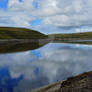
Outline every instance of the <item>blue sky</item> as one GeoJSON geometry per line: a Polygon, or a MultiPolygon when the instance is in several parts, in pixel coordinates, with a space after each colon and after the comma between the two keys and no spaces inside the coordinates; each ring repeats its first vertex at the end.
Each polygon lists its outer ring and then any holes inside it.
{"type": "MultiPolygon", "coordinates": [[[[0,0],[0,7],[2,10],[6,10],[8,7],[8,0],[0,0]]],[[[30,21],[30,25],[34,26],[38,25],[42,22],[42,18],[39,19],[39,18],[35,20],[31,22],[30,21]]],[[[38,7],[38,2],[37,4],[36,0],[34,0],[33,5],[36,10],[38,7]]],[[[22,3],[23,1],[24,0],[20,0],[18,1],[22,3]]]]}
{"type": "Polygon", "coordinates": [[[0,8],[5,9],[8,7],[8,0],[0,0],[0,8]]]}
{"type": "MultiPolygon", "coordinates": [[[[8,0],[0,0],[0,7],[2,10],[6,10],[8,7],[8,0]]],[[[30,22],[30,25],[33,26],[39,25],[42,21],[42,18],[39,19],[39,18],[35,20],[30,22]]],[[[34,0],[33,5],[36,10],[38,8],[38,4],[36,0],[34,0]]],[[[20,0],[18,1],[22,3],[23,1],[24,0],[20,0]]]]}
{"type": "Polygon", "coordinates": [[[23,0],[19,0],[19,2],[23,2],[23,0]]]}
{"type": "Polygon", "coordinates": [[[36,9],[38,9],[38,4],[37,0],[34,0],[33,5],[35,8],[36,9]]]}
{"type": "Polygon", "coordinates": [[[37,19],[35,20],[30,22],[30,25],[34,26],[39,25],[42,21],[42,19],[37,19]]]}

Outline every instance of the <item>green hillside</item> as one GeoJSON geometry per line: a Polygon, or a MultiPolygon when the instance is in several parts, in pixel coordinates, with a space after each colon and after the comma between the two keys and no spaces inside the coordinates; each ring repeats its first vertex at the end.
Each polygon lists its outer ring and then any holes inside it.
{"type": "Polygon", "coordinates": [[[65,34],[54,34],[48,35],[49,38],[58,39],[72,39],[70,40],[74,39],[78,39],[82,40],[83,39],[88,39],[86,40],[91,39],[92,39],[92,32],[85,32],[81,33],[77,33],[65,34]]]}
{"type": "Polygon", "coordinates": [[[42,39],[47,38],[47,36],[41,33],[34,30],[23,28],[9,27],[0,27],[0,39],[42,39]]]}

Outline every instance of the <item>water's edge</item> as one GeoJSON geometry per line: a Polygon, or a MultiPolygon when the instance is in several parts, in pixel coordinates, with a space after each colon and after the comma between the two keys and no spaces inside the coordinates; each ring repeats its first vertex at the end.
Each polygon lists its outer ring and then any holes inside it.
{"type": "Polygon", "coordinates": [[[89,40],[85,39],[79,39],[81,40],[77,39],[60,39],[56,40],[52,39],[0,39],[0,45],[9,44],[15,44],[28,43],[43,43],[56,42],[61,42],[59,43],[66,42],[92,42],[92,40],[90,38],[89,40]]]}
{"type": "Polygon", "coordinates": [[[42,41],[42,43],[46,42],[44,43],[51,41],[48,39],[0,39],[0,45],[9,44],[15,44],[28,43],[32,43],[36,42],[39,43],[37,42],[41,43],[42,41]]]}
{"type": "Polygon", "coordinates": [[[86,91],[88,92],[92,92],[92,71],[88,72],[86,72],[82,74],[78,75],[74,77],[71,77],[67,78],[67,80],[60,82],[50,85],[37,89],[33,91],[30,92],[79,92],[77,91],[82,92],[86,92],[86,91]]]}
{"type": "Polygon", "coordinates": [[[48,92],[49,91],[50,92],[59,91],[61,86],[61,83],[63,82],[59,82],[52,84],[39,88],[32,91],[30,92],[48,92]]]}

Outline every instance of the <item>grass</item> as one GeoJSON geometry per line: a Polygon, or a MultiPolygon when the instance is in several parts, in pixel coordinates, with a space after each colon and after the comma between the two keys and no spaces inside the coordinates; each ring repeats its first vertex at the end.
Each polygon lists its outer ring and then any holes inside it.
{"type": "MultiPolygon", "coordinates": [[[[56,34],[46,35],[37,31],[29,29],[24,28],[8,27],[0,27],[0,39],[49,39],[48,43],[54,41],[52,42],[57,43],[66,43],[79,44],[92,45],[92,41],[84,41],[87,40],[91,40],[92,38],[92,32],[75,33],[69,34],[56,34]],[[81,40],[83,41],[80,41],[81,40]]],[[[18,52],[22,51],[31,50],[38,48],[44,45],[46,44],[48,44],[41,41],[41,43],[38,42],[34,43],[31,42],[27,43],[18,44],[18,42],[14,44],[10,44],[13,42],[7,42],[7,44],[3,45],[5,44],[2,44],[2,40],[1,42],[0,49],[0,53],[5,53],[14,52],[18,52]],[[41,44],[42,42],[42,45],[41,44]]]]}
{"type": "Polygon", "coordinates": [[[49,38],[58,39],[72,39],[70,40],[74,39],[78,39],[82,40],[83,39],[88,39],[86,40],[91,39],[92,39],[92,32],[85,32],[81,33],[77,33],[65,34],[54,34],[48,35],[49,38]]]}
{"type": "Polygon", "coordinates": [[[83,33],[78,33],[64,34],[52,34],[47,36],[52,39],[53,39],[53,42],[56,43],[64,43],[77,44],[91,45],[92,45],[92,41],[89,40],[92,40],[92,32],[81,32],[83,33]]]}
{"type": "Polygon", "coordinates": [[[25,28],[10,27],[0,27],[0,39],[47,39],[45,38],[53,39],[51,38],[59,40],[57,39],[63,39],[61,40],[66,39],[72,39],[70,40],[75,39],[92,39],[92,32],[87,32],[79,33],[65,34],[54,34],[48,35],[48,36],[44,34],[37,31],[25,28]]]}
{"type": "Polygon", "coordinates": [[[24,28],[10,27],[0,27],[0,39],[47,39],[47,38],[54,41],[58,42],[62,42],[67,43],[65,42],[69,43],[73,43],[86,44],[92,44],[92,42],[89,41],[85,42],[81,42],[83,41],[79,42],[76,42],[76,40],[91,40],[92,38],[92,32],[88,32],[78,33],[64,34],[54,34],[46,35],[37,31],[29,29],[24,28]]]}
{"type": "Polygon", "coordinates": [[[0,39],[43,39],[47,37],[47,36],[41,33],[34,30],[23,28],[9,27],[0,27],[0,39]]]}

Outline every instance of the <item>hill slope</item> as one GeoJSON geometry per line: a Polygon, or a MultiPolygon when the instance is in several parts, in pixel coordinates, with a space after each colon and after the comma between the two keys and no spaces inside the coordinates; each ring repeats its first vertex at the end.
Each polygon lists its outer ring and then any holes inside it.
{"type": "Polygon", "coordinates": [[[92,39],[92,32],[85,32],[81,33],[77,33],[65,34],[54,34],[48,35],[49,38],[58,39],[72,39],[70,40],[74,39],[76,40],[76,39],[80,40],[85,39],[89,40],[87,39],[92,39]]]}
{"type": "Polygon", "coordinates": [[[47,37],[47,36],[39,32],[29,29],[23,28],[9,27],[0,27],[0,39],[43,39],[47,37]]]}

